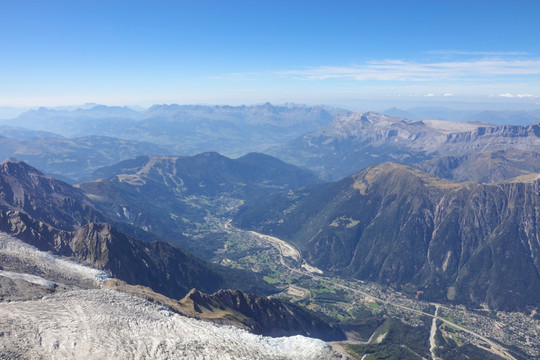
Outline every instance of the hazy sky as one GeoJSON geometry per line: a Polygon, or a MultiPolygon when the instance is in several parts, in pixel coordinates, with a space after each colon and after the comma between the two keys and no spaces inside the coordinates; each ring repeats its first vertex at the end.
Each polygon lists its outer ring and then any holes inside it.
{"type": "Polygon", "coordinates": [[[408,0],[384,1],[297,1],[293,0],[213,1],[195,0],[185,1],[85,0],[51,1],[0,0],[0,106],[62,105],[90,102],[147,106],[156,103],[250,104],[270,101],[276,103],[293,102],[344,105],[424,101],[438,103],[462,101],[473,102],[540,102],[540,1],[408,0]]]}

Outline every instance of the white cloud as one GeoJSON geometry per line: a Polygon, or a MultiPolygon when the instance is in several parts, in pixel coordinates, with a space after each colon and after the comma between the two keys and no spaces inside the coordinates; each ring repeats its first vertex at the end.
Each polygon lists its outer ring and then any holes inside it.
{"type": "Polygon", "coordinates": [[[461,55],[484,56],[525,56],[529,54],[527,52],[517,51],[510,51],[506,52],[498,51],[475,51],[453,50],[433,50],[425,52],[428,54],[441,55],[461,55]]]}
{"type": "Polygon", "coordinates": [[[445,93],[444,96],[446,97],[450,97],[454,95],[451,93],[445,93]]]}
{"type": "Polygon", "coordinates": [[[531,94],[518,94],[502,93],[504,94],[499,94],[499,97],[512,98],[536,98],[539,97],[531,94]]]}
{"type": "Polygon", "coordinates": [[[427,94],[425,94],[424,97],[432,97],[437,96],[435,94],[431,93],[427,94]]]}
{"type": "Polygon", "coordinates": [[[515,76],[536,75],[540,74],[540,59],[525,59],[513,60],[493,58],[485,58],[473,60],[449,61],[424,63],[399,60],[370,61],[364,64],[349,66],[326,66],[312,67],[295,70],[280,71],[276,74],[306,80],[319,80],[343,78],[361,81],[375,80],[380,81],[415,81],[419,82],[434,81],[452,81],[483,78],[491,78],[497,76],[515,76]]]}

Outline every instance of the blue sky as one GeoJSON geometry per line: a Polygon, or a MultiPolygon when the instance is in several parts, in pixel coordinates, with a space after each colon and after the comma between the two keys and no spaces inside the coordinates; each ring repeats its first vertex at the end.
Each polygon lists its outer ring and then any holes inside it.
{"type": "Polygon", "coordinates": [[[423,103],[427,104],[478,103],[540,103],[540,1],[408,0],[380,1],[279,1],[184,1],[90,0],[48,1],[0,0],[0,106],[51,106],[94,102],[115,105],[135,105],[148,106],[155,103],[253,104],[269,101],[275,103],[294,102],[312,104],[328,104],[360,108],[423,103]]]}

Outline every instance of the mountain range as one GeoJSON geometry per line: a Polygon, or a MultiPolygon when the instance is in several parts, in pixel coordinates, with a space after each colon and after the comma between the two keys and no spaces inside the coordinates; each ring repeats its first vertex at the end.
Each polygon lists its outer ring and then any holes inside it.
{"type": "Polygon", "coordinates": [[[267,152],[290,163],[311,169],[327,180],[336,180],[354,173],[374,164],[389,161],[412,164],[442,156],[453,156],[482,151],[514,149],[525,151],[540,151],[540,125],[536,123],[525,126],[516,126],[506,125],[498,126],[487,123],[473,123],[433,120],[411,121],[403,118],[371,113],[355,113],[336,117],[330,124],[316,131],[308,133],[283,145],[274,147],[267,152]]]}
{"type": "MultiPolygon", "coordinates": [[[[319,331],[321,336],[342,337],[337,329],[333,329],[310,313],[293,304],[285,305],[279,300],[268,300],[239,292],[219,292],[210,296],[191,289],[195,288],[211,292],[227,288],[240,288],[264,294],[274,289],[252,274],[207,263],[180,249],[163,241],[146,242],[135,239],[121,232],[112,225],[107,223],[108,219],[91,206],[91,202],[81,190],[61,181],[47,176],[23,162],[4,161],[0,166],[0,229],[20,239],[42,251],[48,251],[105,271],[112,276],[129,284],[146,286],[161,294],[178,299],[190,292],[189,298],[194,309],[205,307],[223,308],[223,302],[238,315],[250,310],[249,323],[251,331],[277,336],[307,334],[319,331]],[[244,302],[251,305],[247,308],[237,307],[244,302]],[[274,332],[269,332],[272,326],[274,332]]],[[[285,172],[279,173],[282,179],[295,181],[294,168],[264,155],[252,154],[239,162],[251,164],[253,159],[263,160],[289,170],[289,179],[285,172]]],[[[209,156],[215,161],[228,163],[234,168],[236,162],[217,154],[202,154],[203,159],[209,156]]],[[[195,161],[197,166],[186,168],[199,169],[200,163],[196,158],[176,159],[179,166],[182,160],[195,161]]],[[[239,174],[259,178],[239,167],[239,174]]],[[[198,186],[201,177],[194,182],[185,177],[187,186],[192,183],[198,186]]],[[[298,169],[300,175],[311,174],[298,169]]],[[[211,168],[204,160],[203,168],[211,168]]],[[[186,175],[179,170],[176,175],[186,175]]],[[[258,160],[255,168],[262,165],[258,160]]]]}
{"type": "Polygon", "coordinates": [[[540,257],[539,228],[536,220],[540,211],[540,174],[534,173],[492,184],[483,184],[470,182],[458,183],[434,177],[414,168],[394,163],[386,163],[374,166],[337,182],[311,186],[291,193],[272,196],[255,205],[244,208],[235,221],[238,226],[276,236],[291,242],[299,249],[309,262],[322,269],[342,275],[386,284],[424,299],[448,302],[458,302],[475,306],[486,304],[491,308],[509,310],[535,310],[540,302],[540,257]]]}
{"type": "MultiPolygon", "coordinates": [[[[83,191],[97,209],[114,221],[123,222],[154,233],[201,256],[211,256],[215,250],[210,242],[199,240],[195,242],[180,234],[192,233],[205,224],[210,212],[214,217],[220,213],[224,216],[244,202],[262,198],[270,194],[321,182],[312,172],[295,167],[270,156],[256,153],[251,153],[236,159],[231,159],[217,153],[203,153],[189,157],[166,157],[146,156],[124,161],[114,165],[97,170],[93,176],[101,179],[77,185],[77,188],[83,191]]],[[[217,247],[221,248],[223,244],[218,242],[217,247]]]]}
{"type": "Polygon", "coordinates": [[[0,195],[0,229],[22,239],[41,250],[77,259],[96,268],[108,271],[115,277],[133,284],[145,285],[157,291],[176,298],[182,297],[194,287],[211,292],[228,287],[249,289],[255,291],[269,292],[271,288],[255,278],[251,278],[253,274],[208,264],[183,250],[163,241],[147,242],[135,239],[123,233],[107,222],[107,218],[92,207],[89,201],[81,191],[63,182],[47,176],[22,162],[7,162],[0,164],[0,184],[2,191],[0,195]],[[244,285],[240,285],[243,281],[247,281],[244,285]]]}
{"type": "Polygon", "coordinates": [[[216,151],[229,156],[240,156],[253,151],[260,151],[318,128],[329,123],[335,115],[347,111],[330,107],[297,105],[275,106],[267,103],[262,105],[250,106],[231,106],[155,105],[144,111],[136,111],[126,107],[112,107],[97,105],[93,107],[69,110],[58,110],[43,108],[28,111],[11,120],[5,120],[3,124],[55,133],[69,138],[93,135],[112,137],[134,141],[158,144],[169,149],[172,154],[193,155],[201,152],[216,151]]]}
{"type": "MultiPolygon", "coordinates": [[[[540,355],[540,344],[534,341],[540,302],[540,238],[537,219],[540,213],[540,124],[494,125],[501,119],[520,115],[513,112],[463,113],[460,122],[444,111],[436,120],[418,109],[407,114],[394,108],[389,114],[355,113],[329,107],[294,105],[275,106],[268,104],[253,106],[199,106],[157,105],[145,110],[96,105],[66,110],[40,109],[23,114],[0,129],[4,155],[29,161],[8,160],[0,163],[0,358],[16,358],[28,353],[72,357],[82,353],[100,357],[108,348],[115,357],[196,356],[212,357],[220,351],[234,358],[339,358],[327,344],[303,336],[332,341],[353,341],[340,350],[342,358],[355,357],[411,358],[477,356],[512,359],[540,355]],[[121,335],[106,338],[103,326],[121,335]],[[162,332],[168,332],[166,344],[159,339],[162,332]]],[[[528,111],[516,123],[534,120],[535,112],[528,111]]]]}
{"type": "Polygon", "coordinates": [[[486,122],[491,124],[500,125],[515,125],[526,126],[536,122],[540,121],[540,112],[538,109],[534,110],[512,110],[508,109],[504,110],[459,110],[442,107],[417,107],[405,109],[394,108],[383,111],[382,114],[391,116],[402,117],[415,121],[420,120],[440,120],[466,122],[478,122],[482,123],[486,122]]]}
{"type": "Polygon", "coordinates": [[[159,145],[137,141],[123,140],[116,138],[92,135],[69,139],[57,136],[43,136],[23,139],[28,136],[24,135],[19,139],[0,136],[0,159],[12,158],[25,161],[51,175],[73,184],[78,182],[91,180],[91,174],[101,167],[113,164],[125,159],[143,155],[160,155],[169,153],[168,149],[159,145]]]}
{"type": "MultiPolygon", "coordinates": [[[[93,180],[91,174],[99,168],[141,155],[192,155],[203,152],[214,151],[231,156],[238,157],[253,151],[264,152],[296,165],[311,169],[325,180],[336,180],[377,163],[392,161],[411,164],[443,156],[465,155],[472,152],[514,149],[525,151],[538,151],[538,126],[534,123],[522,121],[523,125],[494,125],[500,116],[514,117],[513,113],[493,112],[482,113],[481,121],[476,119],[466,122],[458,122],[451,116],[445,116],[454,120],[432,120],[438,117],[410,120],[403,117],[368,113],[352,113],[344,110],[326,107],[311,107],[298,105],[276,106],[268,104],[254,106],[202,106],[156,105],[144,111],[137,111],[127,108],[98,105],[87,108],[67,110],[54,110],[43,108],[29,111],[10,121],[0,129],[3,151],[0,155],[5,158],[11,157],[26,161],[49,174],[72,183],[93,180]]],[[[538,119],[533,111],[526,121],[538,119]]],[[[409,115],[398,110],[389,114],[409,115]]]]}

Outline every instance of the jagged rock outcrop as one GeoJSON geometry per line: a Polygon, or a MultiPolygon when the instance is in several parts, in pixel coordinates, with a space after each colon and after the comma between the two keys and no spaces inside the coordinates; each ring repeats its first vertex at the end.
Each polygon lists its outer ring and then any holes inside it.
{"type": "Polygon", "coordinates": [[[328,324],[318,315],[313,312],[294,304],[277,299],[272,299],[244,293],[238,290],[220,290],[209,296],[193,288],[180,303],[186,308],[192,309],[191,316],[203,319],[219,320],[226,323],[240,324],[252,332],[263,335],[277,337],[281,336],[302,335],[318,338],[328,341],[344,340],[346,337],[342,330],[328,324]]]}

